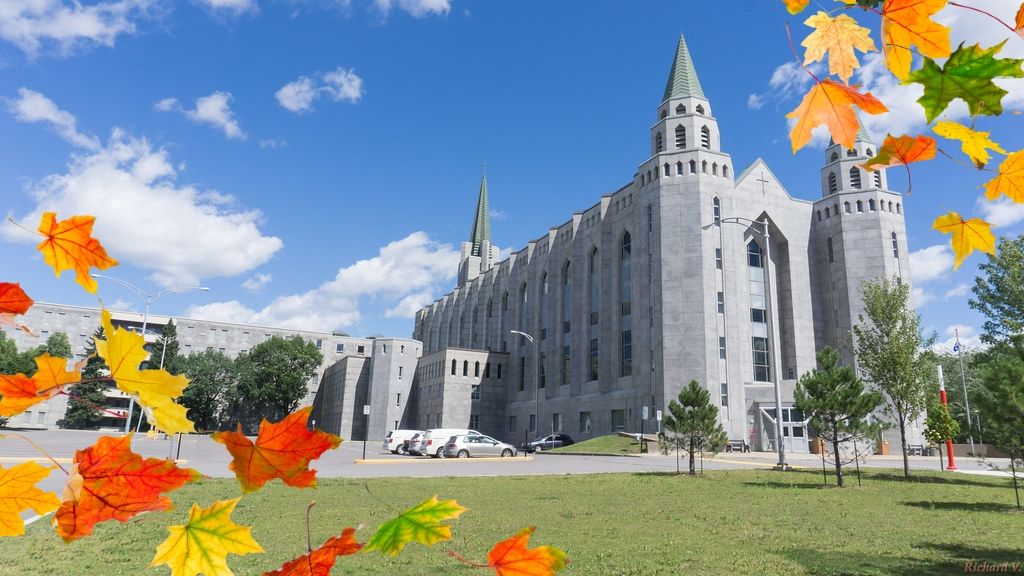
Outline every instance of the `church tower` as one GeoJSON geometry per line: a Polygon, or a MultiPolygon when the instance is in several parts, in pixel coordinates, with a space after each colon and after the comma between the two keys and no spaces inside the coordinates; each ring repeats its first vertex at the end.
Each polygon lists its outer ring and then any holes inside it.
{"type": "Polygon", "coordinates": [[[852,149],[846,149],[832,141],[825,151],[825,163],[821,171],[822,197],[815,203],[812,215],[812,236],[815,240],[816,256],[813,263],[818,270],[817,326],[816,343],[818,348],[828,345],[840,350],[845,364],[854,365],[851,330],[863,312],[862,283],[881,277],[910,283],[907,241],[901,194],[887,189],[887,176],[883,168],[872,172],[860,166],[875,154],[877,147],[865,129],[862,119],[858,116],[861,127],[852,149]]]}
{"type": "Polygon", "coordinates": [[[472,228],[469,242],[462,242],[461,247],[458,287],[463,286],[491,268],[498,259],[498,249],[491,245],[488,198],[486,172],[482,176],[472,228]]]}

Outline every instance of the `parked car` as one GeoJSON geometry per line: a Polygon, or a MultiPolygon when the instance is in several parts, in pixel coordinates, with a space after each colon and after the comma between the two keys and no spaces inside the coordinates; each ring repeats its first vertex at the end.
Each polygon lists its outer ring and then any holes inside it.
{"type": "Polygon", "coordinates": [[[462,458],[488,456],[511,457],[516,455],[516,449],[513,445],[501,442],[488,436],[476,434],[453,435],[445,445],[444,456],[462,458]]]}
{"type": "Polygon", "coordinates": [[[424,432],[418,432],[405,442],[406,454],[417,455],[421,455],[421,449],[424,437],[424,432]]]}
{"type": "Polygon", "coordinates": [[[468,434],[481,435],[478,431],[465,429],[429,429],[422,435],[423,442],[419,449],[419,453],[436,457],[444,457],[445,444],[450,437],[454,436],[468,434]]]}
{"type": "Polygon", "coordinates": [[[537,452],[574,444],[574,442],[571,437],[565,434],[553,434],[538,439],[526,444],[522,447],[524,451],[528,453],[537,452]]]}
{"type": "Polygon", "coordinates": [[[389,431],[384,441],[383,447],[395,454],[403,453],[407,450],[406,441],[412,438],[413,435],[423,432],[416,430],[400,430],[389,431]]]}

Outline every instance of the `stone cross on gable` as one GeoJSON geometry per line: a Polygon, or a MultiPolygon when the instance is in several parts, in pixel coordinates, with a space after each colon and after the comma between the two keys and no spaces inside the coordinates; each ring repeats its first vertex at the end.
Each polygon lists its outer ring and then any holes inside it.
{"type": "Polygon", "coordinates": [[[769,181],[765,179],[763,170],[760,174],[760,178],[755,181],[762,183],[761,184],[762,189],[762,193],[763,197],[766,193],[765,190],[765,186],[769,181]]]}

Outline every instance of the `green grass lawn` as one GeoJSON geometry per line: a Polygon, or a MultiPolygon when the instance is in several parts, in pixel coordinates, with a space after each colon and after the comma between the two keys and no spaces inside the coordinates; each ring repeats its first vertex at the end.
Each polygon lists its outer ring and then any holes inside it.
{"type": "MultiPolygon", "coordinates": [[[[364,541],[380,523],[433,494],[456,498],[470,510],[454,523],[453,541],[428,548],[414,543],[393,560],[376,553],[338,559],[334,574],[448,575],[488,573],[458,564],[445,553],[452,549],[467,558],[483,561],[491,545],[530,524],[539,527],[531,545],[551,544],[565,549],[571,560],[563,575],[793,574],[822,575],[860,574],[941,575],[963,573],[965,562],[1024,562],[1024,515],[1011,511],[1013,493],[1007,480],[965,475],[917,473],[913,482],[902,482],[891,472],[866,472],[863,487],[825,488],[815,472],[717,471],[698,477],[651,474],[607,474],[572,476],[347,480],[326,478],[316,489],[291,489],[277,482],[242,499],[233,516],[238,523],[254,525],[253,534],[267,553],[228,558],[237,575],[256,575],[306,551],[304,516],[307,503],[314,498],[313,546],[345,527],[363,525],[357,536],[364,541]]],[[[189,504],[239,496],[238,484],[228,480],[206,480],[173,493],[176,511],[148,514],[122,525],[113,521],[98,526],[94,536],[65,546],[43,520],[31,526],[25,537],[0,539],[0,575],[103,575],[170,574],[166,567],[146,569],[157,545],[167,536],[166,524],[183,523],[189,504]]]]}
{"type": "MultiPolygon", "coordinates": [[[[639,447],[636,441],[630,438],[620,436],[612,434],[598,437],[567,446],[553,449],[549,452],[557,453],[572,454],[576,453],[621,455],[622,454],[639,454],[639,447]]],[[[657,444],[649,444],[653,451],[657,449],[657,444]]]]}

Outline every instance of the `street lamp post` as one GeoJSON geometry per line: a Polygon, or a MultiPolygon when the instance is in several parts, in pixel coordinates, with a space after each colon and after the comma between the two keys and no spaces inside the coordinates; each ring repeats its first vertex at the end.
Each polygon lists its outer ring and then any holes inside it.
{"type": "Polygon", "coordinates": [[[968,396],[962,358],[962,346],[959,340],[958,329],[955,329],[955,333],[956,341],[954,349],[958,354],[959,365],[961,378],[965,411],[969,434],[969,440],[972,454],[976,453],[973,436],[973,427],[971,417],[971,411],[968,396]]]}
{"type": "MultiPolygon", "coordinates": [[[[540,427],[539,418],[540,395],[539,381],[535,391],[536,408],[535,421],[536,430],[539,434],[539,425],[540,427]]],[[[524,332],[516,330],[510,330],[510,333],[518,335],[528,340],[531,345],[535,343],[535,339],[530,335],[524,332]]],[[[527,437],[526,443],[524,445],[524,455],[526,454],[529,442],[527,437]]],[[[522,376],[525,380],[525,375],[522,376]]]]}
{"type": "MultiPolygon", "coordinates": [[[[766,317],[769,342],[769,351],[773,366],[769,367],[770,376],[774,387],[775,403],[775,433],[778,456],[777,468],[781,470],[787,470],[788,466],[785,459],[785,450],[782,435],[782,407],[779,374],[781,359],[778,355],[778,344],[775,339],[774,324],[772,309],[770,236],[768,219],[766,215],[762,221],[758,221],[741,217],[721,218],[710,224],[702,226],[703,231],[722,224],[739,224],[750,228],[761,227],[755,230],[761,234],[765,243],[764,261],[766,317]]],[[[723,244],[722,249],[724,254],[725,248],[723,244]]]]}
{"type": "MultiPolygon", "coordinates": [[[[145,304],[145,310],[143,315],[142,332],[144,339],[147,328],[149,310],[152,303],[168,295],[196,290],[208,292],[210,288],[199,286],[170,288],[151,293],[146,292],[140,288],[126,281],[110,276],[98,274],[90,274],[94,278],[106,279],[122,286],[127,289],[141,299],[145,304]]],[[[124,431],[126,433],[130,432],[130,426],[134,405],[134,398],[130,396],[130,403],[124,431]]],[[[163,354],[161,354],[161,369],[163,362],[163,354]]]]}

